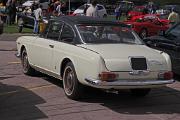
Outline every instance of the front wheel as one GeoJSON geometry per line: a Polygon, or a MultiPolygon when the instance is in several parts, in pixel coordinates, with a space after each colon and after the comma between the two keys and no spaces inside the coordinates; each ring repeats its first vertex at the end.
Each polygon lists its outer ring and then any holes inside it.
{"type": "Polygon", "coordinates": [[[22,52],[21,57],[21,61],[23,69],[23,73],[27,75],[33,75],[35,72],[35,70],[31,67],[29,63],[27,53],[25,48],[22,52]]]}
{"type": "Polygon", "coordinates": [[[68,98],[73,99],[79,99],[81,96],[83,92],[82,88],[83,90],[83,88],[82,84],[80,84],[77,78],[77,76],[73,65],[72,62],[71,62],[67,63],[67,64],[65,68],[63,76],[63,86],[65,94],[68,98]]]}
{"type": "Polygon", "coordinates": [[[133,96],[139,97],[143,97],[147,95],[147,93],[148,95],[151,90],[150,88],[145,88],[147,89],[131,89],[131,92],[133,96]]]}

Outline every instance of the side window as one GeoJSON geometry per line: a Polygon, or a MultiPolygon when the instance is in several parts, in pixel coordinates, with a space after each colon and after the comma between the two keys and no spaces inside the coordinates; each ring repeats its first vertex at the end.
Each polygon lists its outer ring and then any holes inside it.
{"type": "Polygon", "coordinates": [[[65,42],[72,43],[74,38],[74,32],[70,26],[68,25],[64,25],[63,30],[62,28],[61,38],[60,36],[61,41],[65,42]]]}
{"type": "Polygon", "coordinates": [[[58,40],[59,39],[60,33],[63,23],[57,22],[52,22],[50,26],[47,34],[47,38],[55,40],[58,40]]]}

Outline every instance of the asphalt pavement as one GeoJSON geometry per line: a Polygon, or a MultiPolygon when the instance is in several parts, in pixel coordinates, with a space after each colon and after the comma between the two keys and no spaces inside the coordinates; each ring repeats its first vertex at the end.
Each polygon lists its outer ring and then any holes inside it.
{"type": "Polygon", "coordinates": [[[180,78],[176,78],[177,81],[173,84],[161,88],[153,89],[151,93],[147,96],[143,98],[138,98],[131,96],[128,91],[122,91],[118,94],[114,93],[107,93],[99,91],[92,89],[85,94],[84,99],[77,101],[68,99],[65,95],[63,90],[61,81],[45,75],[41,74],[33,76],[27,76],[22,73],[22,69],[20,60],[15,57],[16,49],[15,40],[23,34],[4,34],[0,36],[0,120],[33,120],[37,119],[46,120],[44,119],[53,120],[180,120],[180,82],[177,82],[180,78]]]}

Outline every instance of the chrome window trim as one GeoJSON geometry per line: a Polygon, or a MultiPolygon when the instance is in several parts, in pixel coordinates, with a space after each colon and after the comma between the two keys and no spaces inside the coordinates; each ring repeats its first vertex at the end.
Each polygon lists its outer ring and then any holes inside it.
{"type": "Polygon", "coordinates": [[[86,44],[83,40],[78,28],[77,29],[77,25],[75,25],[75,28],[79,36],[82,43],[85,44],[86,44]]]}

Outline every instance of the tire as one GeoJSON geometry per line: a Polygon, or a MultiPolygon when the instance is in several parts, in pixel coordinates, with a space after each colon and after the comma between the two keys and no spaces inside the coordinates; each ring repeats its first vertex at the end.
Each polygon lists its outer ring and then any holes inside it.
{"type": "Polygon", "coordinates": [[[72,62],[68,62],[70,63],[67,63],[63,74],[63,85],[64,91],[66,96],[71,99],[76,100],[81,98],[83,93],[83,85],[78,82],[80,81],[78,81],[76,73],[73,65],[72,62]]]}
{"type": "Polygon", "coordinates": [[[23,29],[23,26],[18,26],[18,32],[21,33],[23,29]]]}
{"type": "Polygon", "coordinates": [[[28,61],[28,58],[27,53],[25,48],[22,52],[21,57],[21,61],[23,69],[23,73],[27,75],[34,75],[35,71],[30,65],[28,61]]]}
{"type": "Polygon", "coordinates": [[[140,33],[139,34],[140,38],[144,39],[145,38],[148,36],[148,33],[146,29],[142,29],[140,33]]]}
{"type": "Polygon", "coordinates": [[[148,95],[151,90],[150,88],[145,88],[147,89],[131,89],[131,94],[134,96],[139,97],[143,97],[147,95],[147,93],[148,95]]]}

